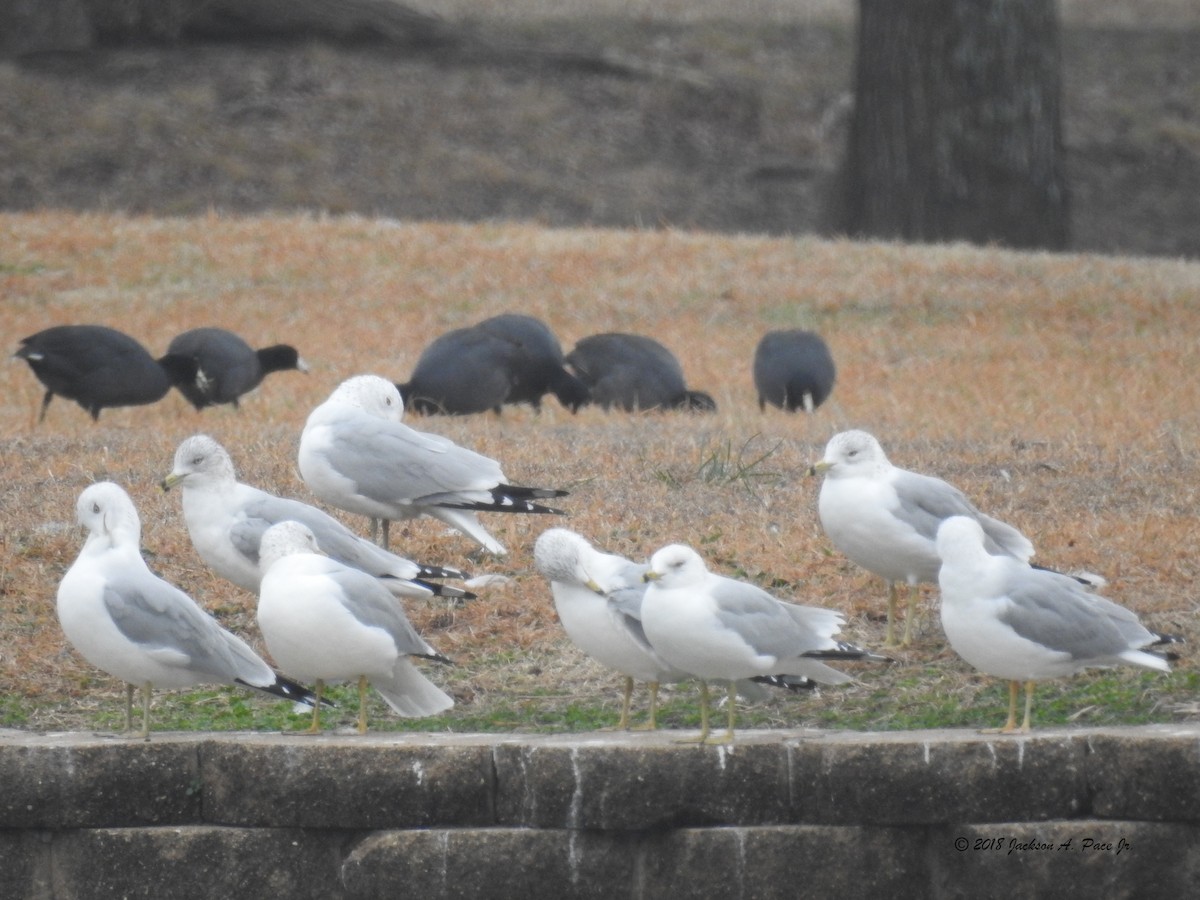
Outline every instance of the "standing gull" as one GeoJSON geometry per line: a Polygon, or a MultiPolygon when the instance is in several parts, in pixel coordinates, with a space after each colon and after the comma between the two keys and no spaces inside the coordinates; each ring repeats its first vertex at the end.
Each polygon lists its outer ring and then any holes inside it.
{"type": "Polygon", "coordinates": [[[535,543],[534,558],[537,569],[550,583],[556,610],[564,629],[573,642],[590,657],[625,676],[622,712],[618,728],[628,729],[631,698],[634,681],[648,682],[651,693],[648,728],[655,729],[659,683],[687,679],[688,674],[669,665],[650,647],[641,624],[641,607],[646,585],[642,577],[648,567],[616,555],[599,551],[580,535],[566,529],[552,528],[543,532],[535,543]]]}
{"type": "MultiPolygon", "coordinates": [[[[367,731],[366,697],[369,682],[399,716],[429,717],[453,706],[453,700],[431,682],[408,660],[411,655],[449,663],[418,635],[388,592],[374,578],[323,555],[311,530],[301,522],[287,521],[271,526],[263,536],[261,551],[265,571],[259,596],[258,621],[269,651],[279,664],[315,681],[316,696],[320,698],[326,682],[357,679],[359,696],[358,733],[367,731]]],[[[315,707],[310,733],[320,731],[319,706],[315,707]]]]}
{"type": "Polygon", "coordinates": [[[821,659],[888,661],[883,657],[834,639],[843,624],[843,616],[835,611],[782,602],[758,587],[709,572],[701,556],[688,546],[672,544],[656,552],[644,577],[650,584],[642,603],[642,624],[651,646],[668,664],[701,679],[701,743],[709,742],[708,681],[729,682],[727,733],[715,743],[733,742],[737,680],[787,671],[823,684],[842,684],[853,678],[825,664],[821,659]]]}
{"type": "MultiPolygon", "coordinates": [[[[507,550],[479,523],[476,512],[562,513],[533,501],[566,495],[566,491],[509,485],[499,463],[440,436],[416,431],[399,421],[404,407],[397,387],[382,377],[363,375],[346,380],[308,417],[299,446],[299,467],[303,479],[316,496],[333,506],[385,522],[427,515],[438,519],[477,541],[487,551],[501,556],[507,550]]],[[[385,523],[384,547],[388,537],[385,523]]]]}
{"type": "MultiPolygon", "coordinates": [[[[648,683],[651,693],[647,729],[655,730],[659,684],[685,680],[691,675],[666,663],[649,644],[641,623],[641,609],[647,584],[643,577],[649,566],[598,550],[583,537],[567,529],[551,528],[542,533],[535,544],[534,557],[538,571],[549,581],[559,619],[571,641],[593,659],[625,676],[622,709],[618,729],[628,730],[632,691],[635,680],[648,683]]],[[[737,681],[737,692],[747,699],[758,699],[765,694],[757,682],[794,691],[812,689],[816,685],[804,676],[768,675],[737,681]]]]}
{"type": "Polygon", "coordinates": [[[185,439],[177,449],[172,470],[161,483],[164,490],[180,486],[184,518],[193,544],[202,559],[222,577],[256,594],[264,571],[260,557],[260,542],[267,527],[287,519],[303,522],[312,530],[329,557],[374,576],[396,596],[428,597],[433,595],[461,599],[474,598],[474,594],[432,579],[464,577],[458,570],[420,564],[391,553],[357,535],[323,511],[298,501],[282,498],[238,482],[228,451],[211,437],[200,434],[185,439]]]}
{"type": "Polygon", "coordinates": [[[938,529],[936,543],[942,561],[938,580],[941,591],[941,622],[951,647],[967,662],[984,673],[1010,681],[1009,719],[999,733],[1029,733],[1035,681],[1070,675],[1089,667],[1110,667],[1124,663],[1168,672],[1170,666],[1164,657],[1140,649],[1149,645],[1176,642],[1178,638],[1155,633],[1142,626],[1134,613],[1087,590],[1075,577],[1034,568],[1012,557],[992,555],[987,549],[984,529],[975,518],[956,516],[946,519],[938,529]],[[1026,697],[1023,725],[1016,727],[1016,712],[1019,683],[1025,681],[1026,697]]]}
{"type": "Polygon", "coordinates": [[[316,704],[314,695],[295,682],[278,676],[246,643],[223,628],[183,592],[150,572],[140,553],[140,521],[133,502],[122,488],[110,482],[99,482],[82,491],[77,503],[77,519],[89,532],[81,552],[60,583],[57,595],[57,615],[68,641],[92,664],[127,683],[125,729],[132,730],[132,696],[139,687],[142,694],[142,738],[149,737],[151,690],[155,687],[171,689],[203,684],[240,684],[286,699],[316,704]]]}
{"type": "Polygon", "coordinates": [[[885,646],[895,646],[894,631],[898,583],[909,584],[910,598],[902,645],[910,645],[919,583],[936,582],[941,561],[935,545],[938,524],[952,515],[966,515],[978,521],[984,530],[988,552],[1012,557],[1024,563],[1034,554],[1033,544],[1016,529],[977,510],[962,492],[944,481],[892,466],[876,438],[863,431],[853,430],[836,434],[827,444],[823,459],[811,467],[812,474],[825,473],[818,504],[820,522],[833,545],[858,565],[886,579],[889,587],[888,618],[885,646]]]}

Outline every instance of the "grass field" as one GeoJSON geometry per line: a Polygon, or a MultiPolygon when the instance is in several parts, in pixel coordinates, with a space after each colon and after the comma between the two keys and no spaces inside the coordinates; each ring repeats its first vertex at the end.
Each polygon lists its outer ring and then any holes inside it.
{"type": "MultiPolygon", "coordinates": [[[[844,610],[847,638],[876,648],[882,642],[884,586],[833,551],[815,518],[818,483],[804,474],[834,432],[856,426],[877,434],[894,463],[952,480],[986,510],[1020,527],[1035,543],[1041,563],[1100,571],[1111,583],[1106,595],[1136,610],[1151,627],[1194,637],[1200,522],[1196,517],[1200,388],[1194,366],[1200,343],[1200,263],[1021,254],[960,246],[925,248],[673,232],[550,230],[524,225],[412,225],[362,218],[260,217],[140,218],[45,213],[0,216],[0,334],[9,354],[22,337],[56,323],[93,322],[123,328],[159,354],[180,330],[209,323],[233,328],[257,346],[284,340],[297,346],[314,371],[274,375],[236,411],[222,408],[197,415],[176,392],[155,406],[105,411],[97,425],[75,404],[56,399],[42,424],[33,424],[42,388],[19,359],[0,367],[0,563],[0,725],[32,729],[112,729],[118,721],[121,687],[66,647],[54,616],[55,587],[83,543],[72,514],[77,493],[94,480],[111,479],[127,487],[142,513],[144,550],[152,567],[193,595],[231,628],[257,642],[253,597],[211,575],[192,550],[175,496],[157,489],[180,439],[202,430],[229,447],[243,481],[311,501],[295,469],[295,453],[304,418],[342,378],[367,371],[402,381],[433,336],[499,311],[522,311],[546,319],[566,347],[587,334],[619,329],[653,335],[680,355],[691,386],[715,395],[716,415],[568,413],[551,400],[543,412],[414,421],[497,458],[516,483],[570,488],[568,521],[491,515],[486,524],[513,551],[505,560],[471,560],[469,542],[428,520],[408,524],[396,541],[411,558],[508,574],[512,581],[463,607],[410,603],[413,623],[456,665],[430,671],[459,703],[443,718],[405,723],[376,705],[372,729],[584,730],[615,722],[620,679],[583,659],[561,634],[546,585],[531,568],[531,545],[542,528],[563,523],[607,549],[639,558],[674,540],[697,546],[715,570],[752,580],[784,598],[844,610]],[[749,373],[750,353],[763,330],[808,326],[826,335],[840,368],[833,399],[811,418],[757,410],[749,373]]],[[[880,729],[998,725],[1006,696],[1003,686],[970,670],[943,645],[933,587],[927,587],[918,643],[889,666],[861,670],[859,683],[813,696],[779,697],[745,711],[744,725],[880,729]]],[[[1170,722],[1200,715],[1193,641],[1171,675],[1101,670],[1040,688],[1035,725],[1170,722]]],[[[155,716],[163,728],[272,729],[297,727],[287,708],[231,688],[157,695],[155,716]]],[[[671,728],[695,725],[695,689],[685,684],[668,692],[665,720],[671,728]]],[[[348,701],[328,723],[350,727],[354,705],[348,701]]]]}

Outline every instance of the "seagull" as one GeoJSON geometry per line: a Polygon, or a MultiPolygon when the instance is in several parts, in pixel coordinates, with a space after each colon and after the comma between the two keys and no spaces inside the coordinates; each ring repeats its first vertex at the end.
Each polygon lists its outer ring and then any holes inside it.
{"type": "Polygon", "coordinates": [[[137,340],[118,330],[98,325],[62,325],[52,327],[22,339],[14,356],[25,359],[35,375],[46,389],[41,406],[38,421],[43,421],[50,403],[56,394],[76,402],[97,421],[103,408],[150,404],[162,399],[174,383],[196,378],[196,362],[188,357],[169,353],[156,360],[137,340]]]}
{"type": "Polygon", "coordinates": [[[499,463],[440,436],[416,431],[401,423],[403,404],[395,385],[379,376],[363,375],[346,380],[308,417],[299,446],[299,469],[306,484],[320,500],[344,510],[384,521],[383,546],[387,546],[387,521],[428,515],[440,520],[475,540],[483,549],[498,556],[507,553],[504,547],[482,527],[476,515],[478,511],[563,514],[560,510],[537,504],[536,500],[566,495],[566,491],[509,485],[499,463]]]}
{"type": "Polygon", "coordinates": [[[132,731],[132,696],[139,687],[142,695],[142,738],[149,739],[151,691],[155,687],[171,689],[203,684],[238,684],[291,700],[316,706],[318,698],[300,684],[276,674],[244,641],[223,628],[185,593],[152,573],[140,554],[140,521],[135,506],[124,489],[111,482],[98,482],[83,490],[77,501],[77,519],[89,532],[80,554],[61,581],[57,594],[57,614],[67,640],[92,665],[127,683],[125,731],[132,731]]]}
{"type": "Polygon", "coordinates": [[[1009,681],[1010,701],[1008,718],[1000,733],[1030,733],[1034,689],[1036,681],[1070,675],[1089,667],[1109,667],[1124,663],[1169,672],[1167,657],[1141,649],[1152,645],[1178,642],[1179,638],[1152,632],[1141,625],[1134,613],[1091,592],[1074,577],[1032,567],[1013,557],[993,555],[986,547],[986,534],[978,519],[954,515],[940,524],[935,542],[942,561],[938,578],[941,594],[941,621],[950,645],[968,664],[985,673],[1009,681]],[[1023,725],[1016,727],[1017,700],[1021,681],[1027,689],[1023,725]]]}
{"type": "MultiPolygon", "coordinates": [[[[534,544],[535,567],[549,581],[558,617],[571,641],[597,662],[625,676],[622,710],[618,730],[629,730],[632,691],[635,680],[649,684],[650,702],[647,730],[657,729],[657,704],[660,683],[675,683],[691,676],[665,662],[649,644],[641,623],[641,609],[647,586],[643,576],[650,566],[598,550],[582,536],[568,529],[552,528],[543,532],[534,544]]],[[[815,683],[803,676],[767,675],[737,682],[737,692],[747,699],[759,699],[764,693],[755,682],[796,691],[814,689],[815,683]]]]}
{"type": "MultiPolygon", "coordinates": [[[[417,634],[391,596],[376,579],[322,554],[312,531],[301,522],[287,521],[272,525],[263,536],[261,550],[265,570],[259,595],[258,621],[269,651],[278,663],[315,680],[316,697],[320,697],[327,682],[357,678],[359,698],[358,730],[361,735],[367,731],[366,697],[369,682],[399,716],[427,717],[453,707],[453,699],[427,679],[408,659],[413,656],[449,663],[417,634]]],[[[309,734],[320,732],[319,707],[315,706],[309,734]]]]}
{"type": "Polygon", "coordinates": [[[184,332],[175,337],[168,346],[168,354],[194,359],[197,367],[195,378],[176,381],[176,386],[197,411],[209,406],[229,403],[237,409],[240,397],[257,387],[269,373],[289,370],[308,371],[308,366],[293,346],[278,344],[255,350],[240,336],[223,328],[201,327],[184,332]]]}
{"type": "Polygon", "coordinates": [[[346,565],[362,570],[378,579],[391,593],[399,597],[428,597],[434,595],[457,600],[473,599],[475,594],[434,580],[465,577],[456,569],[419,564],[389,552],[354,533],[325,512],[299,501],[279,497],[237,481],[228,451],[211,437],[200,433],[183,440],[175,452],[173,469],[160,484],[165,491],[180,486],[184,517],[192,542],[201,558],[222,577],[256,594],[264,571],[260,557],[260,543],[264,532],[275,523],[288,520],[303,521],[317,536],[327,554],[346,565]]]}
{"type": "Polygon", "coordinates": [[[910,585],[909,612],[901,645],[910,645],[919,583],[936,582],[941,561],[935,545],[938,523],[953,515],[965,515],[977,520],[984,530],[988,552],[1010,556],[1024,563],[1035,553],[1032,543],[1014,528],[977,510],[961,491],[942,480],[893,467],[876,438],[865,431],[853,430],[836,434],[826,445],[823,459],[810,468],[810,474],[824,474],[817,507],[823,529],[836,548],[860,566],[886,579],[889,586],[888,619],[885,646],[895,646],[894,629],[899,583],[910,585]]]}
{"type": "Polygon", "coordinates": [[[891,661],[833,637],[842,628],[843,616],[835,611],[783,602],[754,585],[711,573],[698,553],[686,545],[671,544],[655,552],[643,577],[649,584],[642,603],[642,624],[652,648],[669,664],[698,678],[701,684],[701,730],[698,743],[729,743],[733,742],[737,680],[787,671],[827,685],[850,682],[852,677],[825,664],[822,660],[891,661]],[[729,682],[728,724],[725,736],[710,741],[708,681],[729,682]]]}
{"type": "Polygon", "coordinates": [[[541,533],[534,546],[535,567],[550,583],[556,610],[567,636],[590,657],[625,676],[622,710],[618,728],[628,730],[633,685],[635,681],[645,682],[650,686],[649,730],[655,727],[659,683],[681,681],[689,674],[670,666],[651,647],[642,628],[640,610],[646,585],[642,577],[649,566],[597,550],[585,538],[567,529],[551,528],[541,533]]]}

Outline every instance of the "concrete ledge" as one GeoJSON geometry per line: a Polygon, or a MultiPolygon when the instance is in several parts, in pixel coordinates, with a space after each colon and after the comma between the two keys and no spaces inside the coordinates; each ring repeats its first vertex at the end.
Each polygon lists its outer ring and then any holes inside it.
{"type": "Polygon", "coordinates": [[[680,897],[722,895],[793,898],[797,892],[937,896],[1041,893],[1051,878],[1074,896],[1190,895],[1200,879],[1200,726],[1041,731],[1022,739],[955,731],[868,734],[806,731],[746,732],[732,748],[678,745],[678,734],[285,736],[277,734],[161,734],[148,743],[107,736],[0,732],[0,897],[375,897],[388,895],[522,897],[680,897]]]}

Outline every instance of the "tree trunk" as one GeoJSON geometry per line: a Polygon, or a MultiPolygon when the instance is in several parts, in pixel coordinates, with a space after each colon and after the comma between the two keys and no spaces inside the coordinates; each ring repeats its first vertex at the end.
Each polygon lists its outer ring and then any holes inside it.
{"type": "Polygon", "coordinates": [[[852,236],[921,241],[963,240],[1030,248],[1062,249],[1068,242],[1068,199],[1061,128],[1059,25],[1055,0],[860,0],[856,101],[840,183],[841,216],[835,214],[835,228],[852,236]]]}

